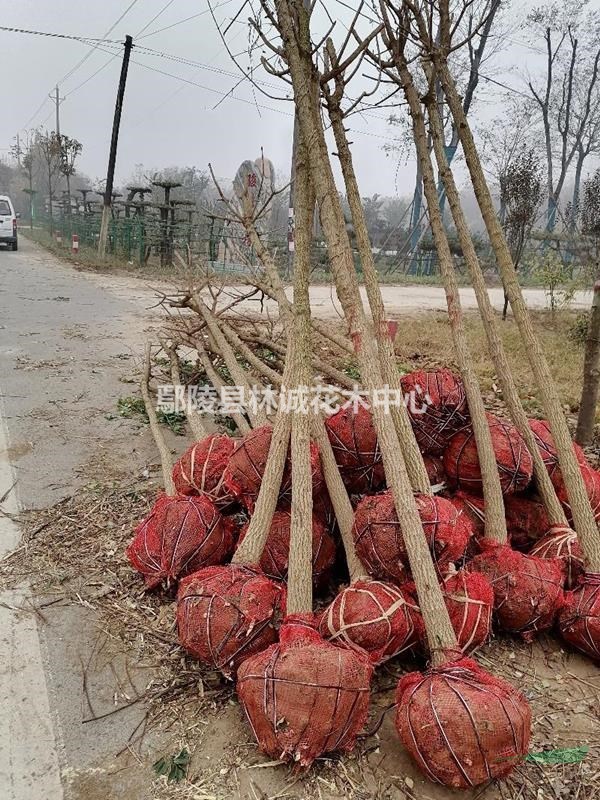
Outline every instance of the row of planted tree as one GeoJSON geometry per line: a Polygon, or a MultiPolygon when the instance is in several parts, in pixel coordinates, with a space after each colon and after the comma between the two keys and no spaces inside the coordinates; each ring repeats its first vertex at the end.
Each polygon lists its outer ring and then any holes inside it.
{"type": "Polygon", "coordinates": [[[380,0],[373,6],[379,22],[363,37],[354,26],[339,48],[329,36],[315,45],[311,37],[311,12],[301,0],[260,0],[263,24],[254,19],[257,34],[275,56],[266,66],[292,86],[299,132],[295,172],[295,241],[293,302],[287,297],[257,223],[262,210],[249,190],[226,204],[226,214],[244,226],[262,267],[247,283],[277,301],[285,346],[246,334],[229,316],[234,303],[208,304],[215,285],[212,273],[171,300],[171,317],[162,346],[169,359],[172,382],[179,385],[192,350],[215,389],[227,382],[248,387],[258,380],[301,395],[319,374],[345,387],[348,380],[321,351],[356,355],[363,387],[372,398],[385,386],[402,394],[418,386],[428,398],[424,414],[411,413],[402,402],[385,408],[373,402],[369,412],[347,408],[328,419],[303,405],[282,406],[270,422],[261,407],[234,416],[243,438],[207,436],[203,419],[193,411],[188,416],[197,442],[171,470],[170,454],[160,432],[150,388],[151,351],[148,345],[142,390],[163,463],[165,490],[138,529],[127,554],[150,588],[179,583],[177,617],[182,644],[202,662],[236,680],[237,693],[261,749],[273,757],[307,766],[322,753],[352,748],[367,718],[372,669],[384,660],[420,651],[430,661],[424,670],[403,676],[396,692],[396,725],[401,741],[429,780],[464,789],[507,775],[528,753],[532,716],[525,696],[466,656],[489,637],[492,612],[498,629],[530,638],[556,625],[567,643],[594,658],[600,658],[600,536],[596,519],[600,496],[600,478],[573,444],[547,361],[533,328],[447,59],[460,42],[462,17],[443,0],[434,4],[380,0]],[[348,80],[368,58],[397,89],[409,107],[432,230],[446,292],[449,318],[460,377],[445,370],[400,377],[394,349],[395,326],[386,319],[345,125],[348,80]],[[455,120],[469,173],[548,422],[529,421],[519,398],[443,144],[440,96],[455,120]],[[454,264],[440,210],[434,163],[439,174],[474,287],[493,368],[498,376],[510,421],[486,413],[465,334],[454,264]],[[316,203],[347,335],[310,317],[310,248],[316,203]],[[372,323],[365,310],[325,135],[325,117],[332,128],[352,216],[372,323]],[[343,541],[349,581],[329,606],[315,615],[313,591],[332,564],[335,530],[343,541]],[[248,521],[240,532],[235,513],[241,506],[248,521]],[[279,361],[262,357],[265,346],[279,361]]]}

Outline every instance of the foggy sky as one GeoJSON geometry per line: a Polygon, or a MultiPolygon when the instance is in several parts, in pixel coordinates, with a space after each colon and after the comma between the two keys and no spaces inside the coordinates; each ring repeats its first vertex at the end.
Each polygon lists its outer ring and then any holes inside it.
{"type": "MultiPolygon", "coordinates": [[[[173,0],[165,11],[136,38],[169,0],[139,0],[107,38],[122,41],[129,32],[139,45],[203,64],[203,69],[134,50],[130,68],[121,129],[115,182],[123,184],[140,162],[150,171],[177,164],[204,168],[210,160],[217,175],[230,179],[242,160],[259,156],[261,146],[283,176],[288,176],[293,118],[290,103],[265,98],[245,81],[223,100],[223,96],[238,83],[239,75],[229,59],[204,0],[173,0]],[[153,35],[148,34],[203,11],[202,16],[153,35]],[[148,69],[148,66],[201,85],[197,87],[148,69]]],[[[54,105],[45,97],[91,48],[81,42],[0,32],[0,72],[2,84],[2,103],[0,107],[0,156],[5,156],[18,130],[41,126],[54,130],[54,105]]],[[[98,49],[61,84],[60,131],[80,140],[85,145],[78,166],[93,179],[105,176],[120,59],[98,49]],[[107,66],[81,88],[77,88],[111,58],[107,66]]],[[[0,0],[0,25],[101,38],[133,0],[16,0],[0,0]]],[[[393,132],[385,120],[390,111],[382,110],[354,117],[350,123],[355,161],[363,194],[405,195],[412,193],[414,158],[387,157],[382,146],[393,141],[393,132]]],[[[493,76],[523,91],[525,84],[517,72],[526,62],[535,73],[537,54],[519,44],[523,34],[516,32],[496,61],[493,76]]],[[[483,82],[476,111],[480,121],[490,120],[500,112],[499,90],[483,82]]],[[[248,39],[247,25],[234,22],[227,37],[233,52],[243,51],[248,39]]],[[[213,0],[217,18],[226,25],[240,5],[240,0],[213,0]]],[[[332,0],[327,2],[338,19],[350,14],[332,0]]],[[[272,84],[278,79],[265,75],[259,65],[256,76],[272,84]]],[[[523,12],[523,3],[514,3],[515,17],[523,12]]]]}

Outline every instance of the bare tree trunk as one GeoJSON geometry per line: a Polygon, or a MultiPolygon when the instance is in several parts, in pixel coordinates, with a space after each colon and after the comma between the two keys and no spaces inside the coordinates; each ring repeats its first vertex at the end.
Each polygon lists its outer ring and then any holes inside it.
{"type": "Polygon", "coordinates": [[[141,392],[149,422],[151,431],[160,455],[164,486],[166,494],[170,496],[175,496],[176,492],[172,476],[172,458],[159,423],[155,406],[150,395],[149,385],[151,374],[151,344],[147,341],[145,351],[145,357],[144,368],[142,378],[140,385],[141,392]]]}
{"type": "Polygon", "coordinates": [[[558,454],[561,469],[569,497],[576,529],[586,558],[588,571],[600,572],[600,538],[577,460],[573,452],[572,443],[558,394],[544,353],[535,333],[522,293],[507,244],[495,212],[491,196],[468,122],[462,111],[459,94],[446,62],[439,51],[434,50],[432,54],[452,115],[459,129],[465,157],[476,196],[501,273],[502,277],[542,399],[558,454]]]}
{"type": "Polygon", "coordinates": [[[513,422],[523,437],[533,459],[536,482],[552,524],[566,525],[567,521],[528,423],[528,419],[521,403],[506,354],[494,317],[494,310],[490,301],[485,281],[465,216],[461,205],[459,193],[443,147],[443,130],[437,104],[428,101],[427,105],[435,153],[439,171],[442,180],[476,297],[493,362],[498,374],[504,398],[513,422]]]}
{"type": "MultiPolygon", "coordinates": [[[[403,90],[408,104],[413,126],[413,133],[422,173],[430,223],[445,287],[449,318],[457,359],[464,384],[476,442],[481,471],[486,511],[485,520],[485,536],[503,544],[508,541],[502,492],[491,435],[477,378],[474,370],[465,332],[453,258],[443,223],[433,169],[427,145],[427,133],[420,98],[405,60],[399,47],[394,47],[395,60],[403,90]]],[[[438,126],[434,131],[434,144],[443,153],[443,140],[438,126]]],[[[384,43],[391,45],[387,33],[384,33],[384,43]]],[[[431,104],[435,105],[434,95],[431,104]]]]}
{"type": "MultiPolygon", "coordinates": [[[[327,103],[343,175],[349,205],[370,308],[372,313],[383,378],[390,389],[402,392],[393,341],[389,334],[386,316],[360,194],[344,124],[340,102],[343,96],[344,84],[341,74],[337,81],[335,93],[326,92],[327,103]]],[[[406,407],[403,403],[390,409],[413,489],[424,494],[431,494],[431,487],[423,459],[416,441],[406,407]]],[[[339,65],[330,39],[327,46],[333,70],[339,65]]]]}
{"type": "MultiPolygon", "coordinates": [[[[193,437],[197,442],[207,436],[207,431],[203,423],[200,415],[196,409],[187,408],[186,413],[187,419],[191,429],[193,437]]],[[[176,346],[169,346],[167,342],[163,342],[163,348],[167,353],[170,361],[171,375],[171,380],[174,386],[181,386],[181,376],[176,346]]]]}
{"type": "Polygon", "coordinates": [[[596,409],[598,401],[600,386],[600,280],[594,284],[594,294],[586,340],[584,360],[582,391],[575,440],[582,446],[589,445],[593,437],[594,432],[596,409]]]}
{"type": "MultiPolygon", "coordinates": [[[[310,613],[313,605],[312,588],[312,473],[310,455],[311,408],[304,413],[296,407],[292,415],[291,442],[292,476],[292,496],[287,606],[287,614],[310,613]]],[[[299,141],[295,156],[295,212],[294,293],[292,332],[294,337],[294,353],[295,361],[292,382],[298,392],[308,392],[311,378],[311,336],[309,287],[311,259],[312,225],[315,200],[305,148],[299,141]]]]}
{"type": "MultiPolygon", "coordinates": [[[[280,31],[285,55],[290,71],[300,126],[300,135],[308,151],[312,179],[324,233],[327,240],[330,259],[338,296],[343,307],[357,355],[362,376],[366,389],[371,392],[382,386],[382,379],[374,340],[368,329],[361,301],[353,259],[343,214],[330,163],[319,108],[319,77],[312,62],[309,29],[310,15],[299,0],[275,0],[278,27],[280,31]]],[[[440,664],[447,660],[449,652],[457,648],[456,637],[446,609],[420,519],[393,422],[381,407],[373,407],[373,417],[382,453],[385,471],[394,499],[413,574],[434,663],[440,664]]]]}
{"type": "MultiPolygon", "coordinates": [[[[214,367],[207,353],[201,336],[194,338],[194,344],[196,348],[202,365],[210,382],[216,390],[220,391],[226,384],[214,367]]],[[[245,418],[242,414],[236,413],[231,416],[242,435],[247,433],[252,429],[245,418]]]]}

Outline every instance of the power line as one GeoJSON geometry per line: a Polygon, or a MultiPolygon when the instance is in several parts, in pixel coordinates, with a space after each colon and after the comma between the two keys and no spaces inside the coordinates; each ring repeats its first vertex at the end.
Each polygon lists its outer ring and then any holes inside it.
{"type": "MultiPolygon", "coordinates": [[[[195,14],[164,27],[146,34],[140,38],[144,39],[167,30],[204,15],[210,12],[210,8],[195,14]]],[[[214,11],[232,2],[232,0],[224,0],[220,3],[212,10],[214,11]]]]}
{"type": "MultiPolygon", "coordinates": [[[[83,36],[70,35],[52,32],[47,32],[10,27],[0,26],[0,31],[11,32],[30,35],[37,35],[45,37],[56,38],[80,41],[84,43],[95,42],[101,43],[104,42],[110,42],[112,41],[105,38],[81,37],[83,36]]],[[[108,33],[113,29],[111,28],[108,33]]]]}
{"type": "Polygon", "coordinates": [[[166,4],[138,33],[136,36],[138,37],[154,22],[172,5],[175,0],[169,0],[166,4]]]}

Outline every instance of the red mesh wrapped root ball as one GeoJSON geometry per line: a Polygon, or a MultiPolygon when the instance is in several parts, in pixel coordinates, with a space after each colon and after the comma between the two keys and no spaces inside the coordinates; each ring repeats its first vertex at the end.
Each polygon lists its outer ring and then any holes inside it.
{"type": "MultiPolygon", "coordinates": [[[[374,577],[399,583],[404,582],[408,578],[409,562],[391,490],[377,495],[364,497],[356,507],[353,532],[356,549],[360,559],[374,577]]],[[[415,498],[427,540],[437,568],[441,575],[445,574],[450,564],[458,561],[463,557],[472,532],[468,521],[451,502],[441,497],[416,494],[415,498]]]]}
{"type": "Polygon", "coordinates": [[[451,437],[468,423],[469,415],[464,386],[461,379],[446,368],[434,371],[418,370],[401,377],[401,384],[404,395],[408,398],[407,407],[417,441],[422,452],[432,455],[442,455],[451,437]]]}
{"type": "Polygon", "coordinates": [[[494,593],[494,611],[500,627],[509,632],[518,633],[527,641],[533,639],[536,633],[551,628],[564,600],[563,584],[564,578],[562,562],[525,555],[513,550],[509,546],[483,539],[480,544],[483,552],[468,563],[468,570],[482,573],[491,583],[494,593]]]}
{"type": "Polygon", "coordinates": [[[212,434],[193,444],[179,459],[173,467],[173,479],[176,491],[180,494],[189,495],[208,494],[218,507],[223,507],[231,503],[233,499],[224,485],[224,474],[227,464],[236,445],[236,440],[226,435],[212,434]]]}
{"type": "Polygon", "coordinates": [[[441,458],[434,456],[424,455],[423,458],[424,464],[428,475],[429,481],[432,486],[436,486],[445,483],[445,475],[441,458]]]}
{"type": "Polygon", "coordinates": [[[378,665],[395,656],[412,649],[420,637],[423,625],[419,609],[415,600],[407,591],[381,581],[359,580],[340,591],[331,604],[324,610],[319,623],[319,631],[324,638],[334,642],[357,646],[366,651],[372,663],[378,665]]]}
{"type": "Polygon", "coordinates": [[[360,404],[355,412],[352,406],[342,409],[327,419],[325,423],[329,439],[343,480],[349,493],[361,494],[374,492],[383,487],[385,483],[385,476],[381,454],[371,412],[360,404]]]}
{"type": "Polygon", "coordinates": [[[584,556],[575,531],[565,526],[553,526],[536,544],[530,552],[530,555],[540,558],[558,559],[563,562],[566,579],[565,584],[566,588],[573,589],[578,583],[579,579],[584,573],[584,556]]]}
{"type": "MultiPolygon", "coordinates": [[[[588,465],[580,465],[585,488],[592,510],[597,522],[600,522],[600,474],[588,465]]],[[[568,520],[572,524],[573,520],[571,506],[567,490],[561,475],[557,477],[555,473],[554,483],[557,491],[557,496],[562,505],[568,520]]]]}
{"type": "Polygon", "coordinates": [[[323,640],[316,630],[291,618],[280,631],[280,642],[261,653],[245,660],[238,670],[237,693],[261,750],[274,759],[294,762],[305,768],[324,753],[351,750],[367,719],[372,665],[362,650],[338,647],[323,640]]]}
{"type": "Polygon", "coordinates": [[[262,651],[277,640],[279,624],[285,613],[286,591],[283,585],[269,579],[258,570],[243,566],[229,565],[220,567],[208,567],[191,575],[180,583],[177,605],[177,622],[180,641],[184,648],[204,664],[219,670],[227,677],[234,675],[240,663],[249,656],[262,651]]]}
{"type": "MultiPolygon", "coordinates": [[[[562,481],[562,477],[560,469],[558,455],[550,429],[549,423],[545,420],[529,419],[529,426],[533,433],[544,463],[551,479],[557,487],[562,481]]],[[[573,442],[573,450],[579,464],[583,466],[589,466],[585,455],[582,449],[577,443],[573,442]]]]}
{"type": "Polygon", "coordinates": [[[580,579],[579,586],[573,591],[566,593],[564,606],[558,618],[558,626],[562,636],[569,644],[594,659],[600,662],[600,574],[594,573],[587,573],[580,579]]]}
{"type": "Polygon", "coordinates": [[[127,555],[133,567],[143,575],[148,588],[154,588],[163,582],[170,584],[203,567],[223,563],[231,555],[234,544],[234,524],[219,513],[214,504],[207,495],[189,496],[178,495],[173,497],[160,495],[150,513],[137,527],[132,541],[127,550],[127,555]]]}
{"type": "Polygon", "coordinates": [[[485,507],[483,498],[477,495],[471,495],[465,492],[457,491],[449,500],[469,521],[472,527],[474,537],[479,537],[484,534],[485,524],[485,507]]]}
{"type": "Polygon", "coordinates": [[[465,653],[469,653],[482,645],[489,639],[494,601],[494,593],[492,587],[486,577],[482,573],[461,571],[445,579],[441,585],[445,603],[448,610],[451,622],[456,634],[459,647],[465,653]]]}
{"type": "Polygon", "coordinates": [[[509,495],[505,497],[505,513],[507,530],[511,546],[517,550],[529,551],[532,545],[544,536],[550,529],[551,525],[544,504],[539,500],[518,495],[509,495]]]}
{"type": "MultiPolygon", "coordinates": [[[[531,481],[533,470],[532,458],[520,433],[510,422],[486,412],[502,488],[502,492],[506,495],[524,490],[531,481]]],[[[452,437],[444,454],[444,469],[451,482],[468,492],[482,494],[482,479],[475,438],[472,428],[470,428],[459,432],[452,437]]]]}
{"type": "MultiPolygon", "coordinates": [[[[251,431],[238,441],[225,470],[224,483],[230,494],[243,503],[249,511],[253,510],[261,485],[268,457],[272,434],[272,425],[265,425],[251,431]]],[[[311,458],[313,482],[313,492],[318,493],[322,490],[323,482],[320,460],[317,447],[311,441],[311,458]]],[[[289,504],[291,500],[291,464],[288,450],[288,456],[283,476],[279,497],[280,504],[289,504]]]]}
{"type": "Polygon", "coordinates": [[[528,702],[522,694],[505,681],[486,672],[470,659],[464,658],[421,674],[417,672],[403,676],[399,682],[396,694],[396,727],[402,743],[424,774],[431,780],[448,787],[467,789],[507,775],[527,755],[531,730],[531,713],[528,702]]]}
{"type": "MultiPolygon", "coordinates": [[[[291,526],[291,512],[278,510],[274,514],[267,540],[259,563],[263,572],[269,577],[284,581],[287,580],[291,526]]],[[[313,515],[312,533],[313,537],[313,582],[318,586],[324,583],[335,560],[336,550],[335,542],[318,516],[313,515]]],[[[242,530],[240,536],[240,542],[245,538],[249,522],[242,530]]]]}

